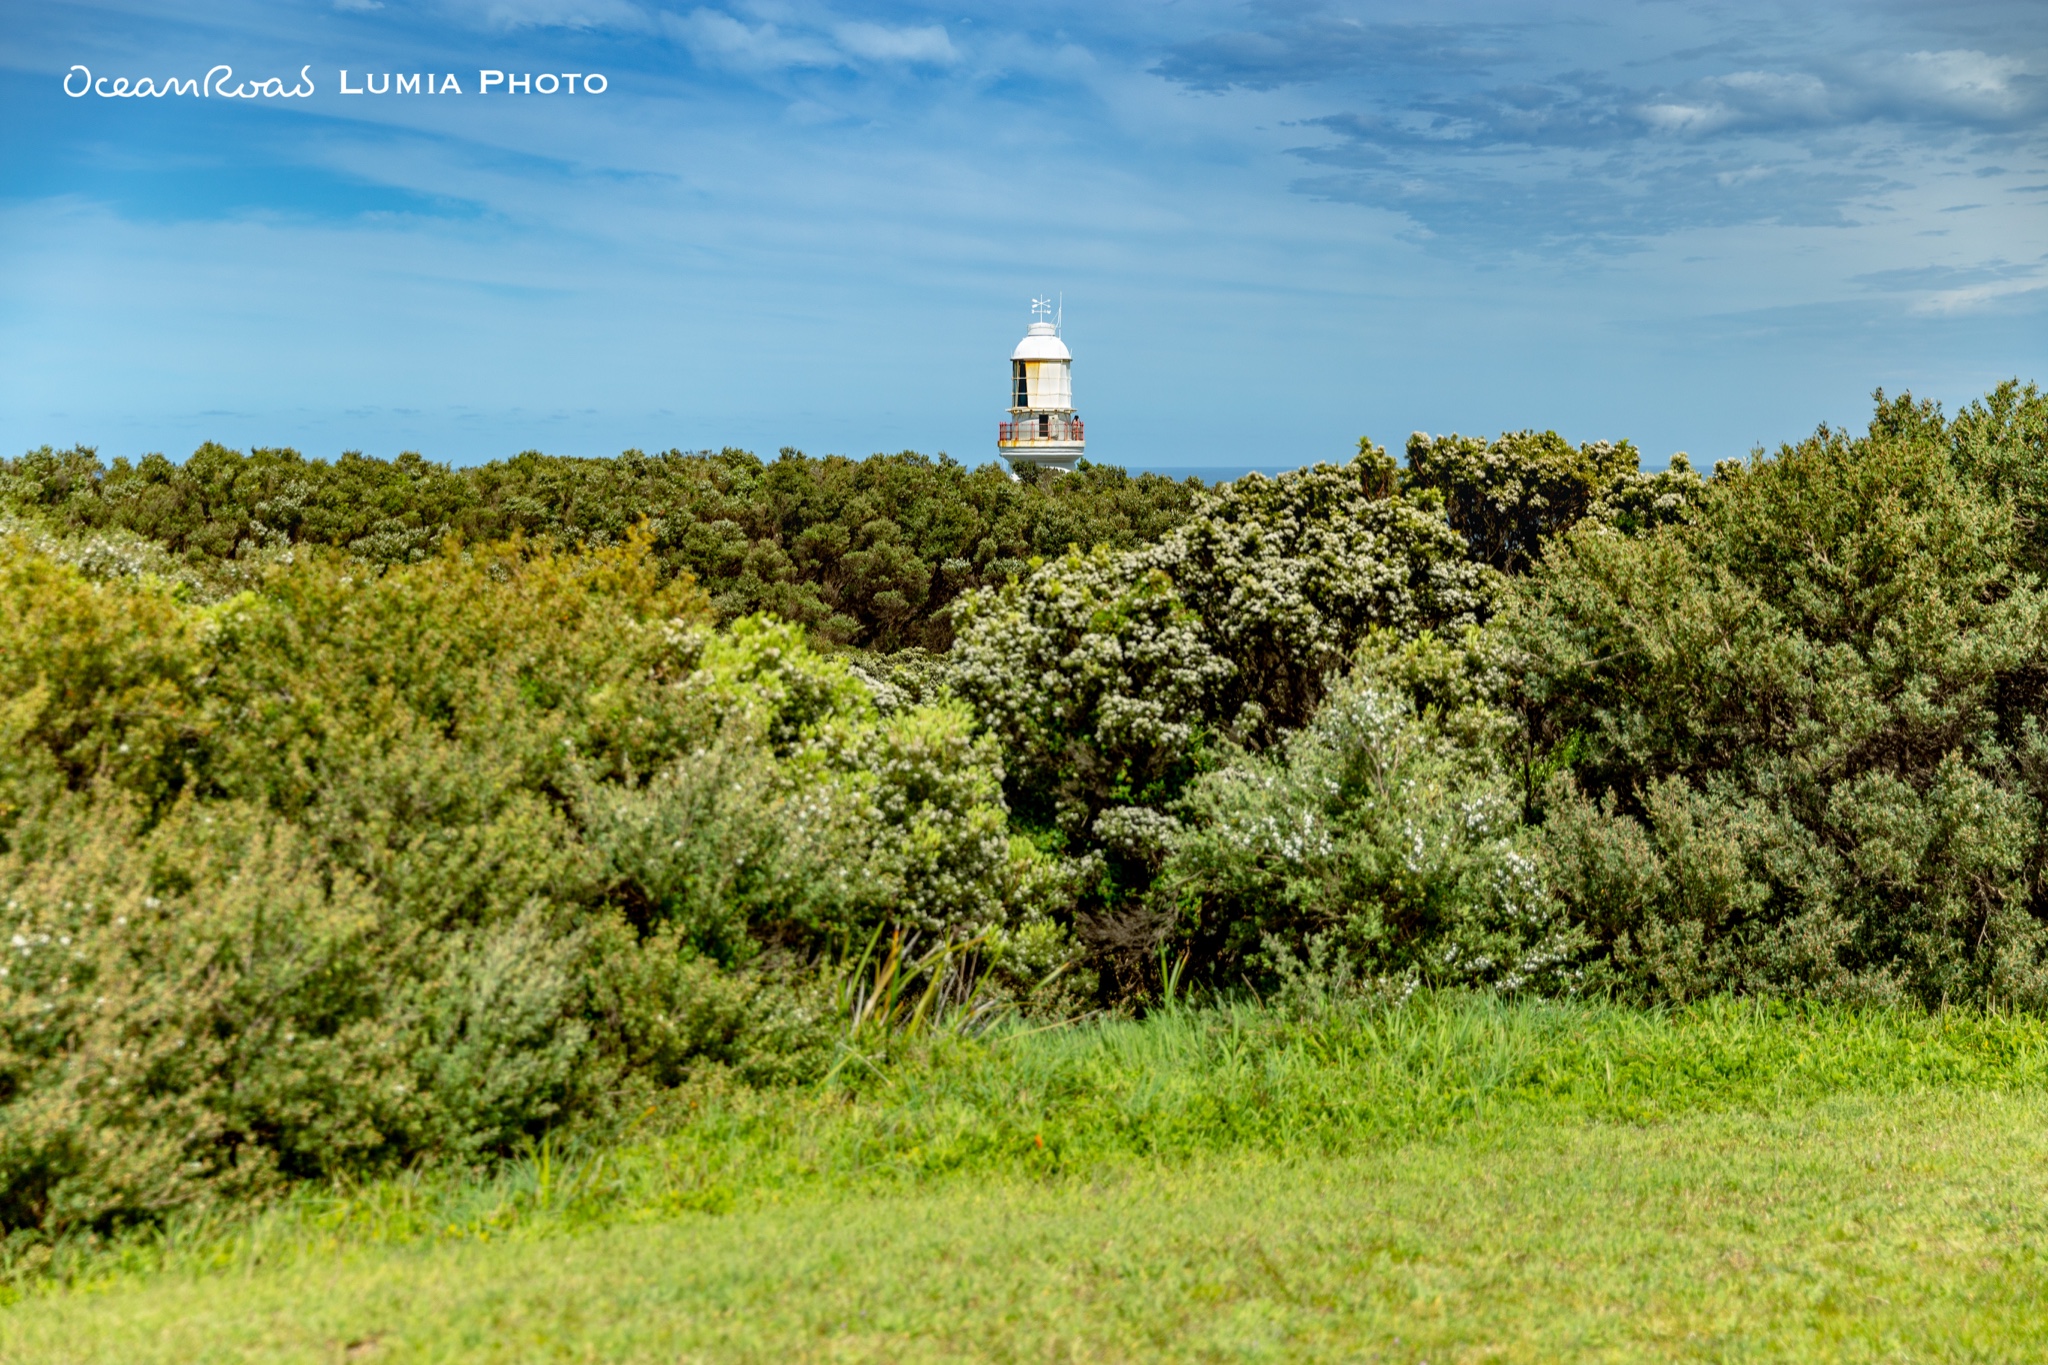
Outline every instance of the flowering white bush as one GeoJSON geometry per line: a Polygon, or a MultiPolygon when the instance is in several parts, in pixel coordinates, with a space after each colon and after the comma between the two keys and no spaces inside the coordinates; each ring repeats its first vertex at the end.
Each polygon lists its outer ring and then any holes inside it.
{"type": "Polygon", "coordinates": [[[1171,805],[1219,747],[1262,746],[1311,715],[1326,685],[1371,630],[1415,631],[1476,621],[1486,612],[1495,576],[1463,559],[1464,544],[1436,512],[1392,496],[1393,471],[1383,452],[1369,449],[1347,466],[1320,465],[1268,480],[1253,474],[1203,499],[1189,519],[1156,546],[1125,553],[1071,551],[1002,588],[968,596],[957,611],[952,683],[1004,748],[1012,806],[1028,821],[1059,829],[1076,856],[1104,860],[1114,888],[1141,890],[1178,828],[1171,805]]]}
{"type": "Polygon", "coordinates": [[[1159,893],[1182,913],[1181,927],[1206,963],[1271,971],[1292,955],[1336,954],[1365,974],[1438,984],[1494,984],[1507,989],[1566,989],[1583,940],[1546,897],[1511,788],[1483,750],[1457,743],[1401,692],[1363,672],[1340,684],[1311,722],[1268,756],[1245,756],[1197,780],[1186,799],[1190,827],[1162,872],[1159,893]]]}

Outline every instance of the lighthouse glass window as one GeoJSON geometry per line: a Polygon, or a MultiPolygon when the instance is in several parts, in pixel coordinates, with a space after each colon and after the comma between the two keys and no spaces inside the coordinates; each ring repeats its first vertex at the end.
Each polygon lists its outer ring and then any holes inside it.
{"type": "Polygon", "coordinates": [[[1026,361],[1013,361],[1013,400],[1011,406],[1015,408],[1024,408],[1029,406],[1029,398],[1026,361]]]}

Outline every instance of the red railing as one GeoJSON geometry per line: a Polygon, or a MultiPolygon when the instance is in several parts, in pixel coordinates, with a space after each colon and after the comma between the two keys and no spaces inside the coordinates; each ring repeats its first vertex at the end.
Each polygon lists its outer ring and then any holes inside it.
{"type": "Polygon", "coordinates": [[[1029,420],[1018,422],[1003,422],[999,424],[999,444],[1010,444],[1035,441],[1083,442],[1084,438],[1084,422],[1077,418],[1064,421],[1048,420],[1044,422],[1029,420]]]}

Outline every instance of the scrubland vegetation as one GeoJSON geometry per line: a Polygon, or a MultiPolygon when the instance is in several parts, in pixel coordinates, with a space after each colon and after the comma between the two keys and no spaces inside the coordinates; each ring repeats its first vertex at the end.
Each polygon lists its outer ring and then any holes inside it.
{"type": "MultiPolygon", "coordinates": [[[[990,1207],[1095,1179],[1175,1182],[1220,1161],[1284,1204],[1349,1161],[1542,1182],[1542,1152],[1601,1126],[1683,1122],[1701,1133],[1860,1099],[1848,1123],[1956,1126],[1955,1097],[1976,1093],[1999,1124],[1973,1160],[2019,1162],[2038,1101],[2048,974],[2048,398],[2012,383],[1954,415],[1881,393],[1866,433],[1829,430],[1747,461],[1642,474],[1633,448],[1533,433],[1412,439],[1400,463],[1366,440],[1353,460],[1212,488],[1101,469],[1027,482],[914,456],[763,462],[741,452],[574,461],[532,455],[479,469],[206,447],[182,465],[43,450],[0,465],[0,893],[10,938],[0,979],[0,1226],[16,1286],[240,1265],[280,1277],[316,1249],[489,1239],[722,1210],[772,1222],[800,1204],[871,1218],[981,1172],[990,1207]]],[[[779,1349],[758,1336],[650,1337],[632,1349],[779,1349]]],[[[881,1358],[942,1336],[856,1338],[881,1358]]],[[[1077,1352],[1115,1337],[1107,1319],[1074,1329],[1077,1352]]],[[[1186,1305],[1132,1330],[1162,1343],[1186,1305]]]]}

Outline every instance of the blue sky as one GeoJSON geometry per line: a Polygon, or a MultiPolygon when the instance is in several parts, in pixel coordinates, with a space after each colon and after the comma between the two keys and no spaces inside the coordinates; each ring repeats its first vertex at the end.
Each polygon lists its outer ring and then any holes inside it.
{"type": "Polygon", "coordinates": [[[1654,466],[1681,448],[1703,463],[1866,415],[1874,386],[1962,402],[2009,375],[2048,381],[2048,31],[2036,0],[1917,3],[1070,3],[925,5],[695,0],[0,0],[0,449],[86,442],[107,455],[184,454],[203,440],[476,462],[534,448],[569,454],[730,445],[856,454],[908,448],[986,461],[1006,396],[1006,361],[1036,292],[1061,292],[1092,457],[1136,467],[1274,466],[1345,455],[1361,433],[1397,448],[1409,433],[1552,427],[1576,440],[1630,437],[1654,466]],[[68,98],[65,77],[196,79],[224,63],[242,80],[312,78],[306,98],[68,98]],[[599,95],[477,93],[484,69],[605,75],[599,95]],[[341,71],[455,74],[464,94],[342,95],[341,71]]]}

